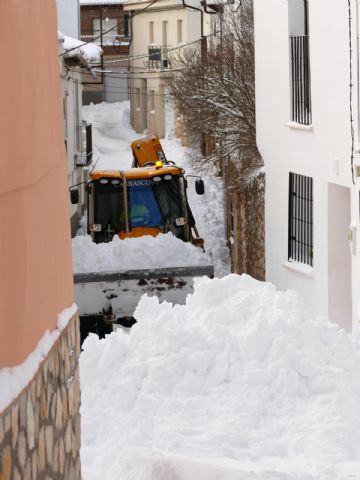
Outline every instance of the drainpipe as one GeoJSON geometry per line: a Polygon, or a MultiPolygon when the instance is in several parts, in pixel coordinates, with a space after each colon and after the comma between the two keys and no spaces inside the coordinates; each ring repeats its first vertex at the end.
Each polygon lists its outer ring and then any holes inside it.
{"type": "Polygon", "coordinates": [[[203,18],[203,10],[200,8],[189,5],[185,3],[185,0],[181,0],[184,8],[188,8],[192,10],[200,12],[201,18],[201,34],[200,32],[201,38],[201,49],[202,59],[203,61],[206,57],[207,48],[206,39],[204,35],[203,18]]]}
{"type": "MultiPolygon", "coordinates": [[[[357,136],[358,144],[360,144],[360,63],[360,58],[359,60],[360,53],[359,30],[359,0],[355,0],[356,6],[356,49],[357,53],[356,57],[357,61],[357,132],[357,136]]],[[[358,145],[358,149],[360,150],[360,145],[358,145]]]]}

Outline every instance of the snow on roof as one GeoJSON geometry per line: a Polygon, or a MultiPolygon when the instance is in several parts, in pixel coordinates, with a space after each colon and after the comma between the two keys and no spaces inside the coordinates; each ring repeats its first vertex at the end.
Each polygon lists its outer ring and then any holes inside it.
{"type": "Polygon", "coordinates": [[[47,330],[39,341],[34,351],[30,353],[24,362],[17,366],[10,368],[0,368],[0,412],[4,411],[8,406],[32,380],[40,365],[47,356],[54,344],[60,336],[62,331],[67,325],[72,316],[77,312],[77,307],[74,303],[71,307],[65,309],[58,315],[57,322],[57,328],[52,331],[47,330]]]}
{"type": "Polygon", "coordinates": [[[85,62],[89,64],[94,63],[100,63],[103,52],[101,48],[93,43],[85,43],[77,39],[68,36],[64,36],[61,31],[58,31],[58,40],[63,42],[63,47],[66,53],[64,58],[79,57],[80,55],[85,62]]]}
{"type": "Polygon", "coordinates": [[[127,3],[127,0],[80,0],[80,5],[118,5],[127,3]]]}

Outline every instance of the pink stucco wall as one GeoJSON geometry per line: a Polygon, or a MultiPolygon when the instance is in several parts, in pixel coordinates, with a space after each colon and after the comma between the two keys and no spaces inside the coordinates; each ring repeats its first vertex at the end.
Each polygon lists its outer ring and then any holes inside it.
{"type": "Polygon", "coordinates": [[[57,313],[73,303],[70,231],[67,205],[66,164],[62,126],[62,122],[55,0],[6,0],[1,4],[0,28],[2,73],[0,79],[0,322],[0,367],[16,365],[24,361],[47,329],[56,328],[57,313]]]}

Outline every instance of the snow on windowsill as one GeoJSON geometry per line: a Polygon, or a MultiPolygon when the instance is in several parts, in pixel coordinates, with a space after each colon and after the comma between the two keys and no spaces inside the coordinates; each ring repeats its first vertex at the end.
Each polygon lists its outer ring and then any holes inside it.
{"type": "Polygon", "coordinates": [[[286,261],[283,265],[283,267],[305,275],[309,277],[313,277],[313,273],[314,269],[310,266],[299,262],[288,260],[290,261],[286,261]]]}
{"type": "Polygon", "coordinates": [[[286,123],[286,126],[291,129],[298,130],[309,131],[313,131],[313,125],[306,125],[295,122],[290,122],[286,123]]]}
{"type": "Polygon", "coordinates": [[[49,352],[59,337],[62,331],[77,311],[77,307],[75,303],[70,307],[65,309],[58,315],[57,328],[51,332],[48,329],[38,343],[34,351],[30,353],[24,362],[18,366],[7,368],[0,368],[0,413],[6,409],[11,403],[31,381],[36,373],[40,365],[46,358],[49,352]]]}

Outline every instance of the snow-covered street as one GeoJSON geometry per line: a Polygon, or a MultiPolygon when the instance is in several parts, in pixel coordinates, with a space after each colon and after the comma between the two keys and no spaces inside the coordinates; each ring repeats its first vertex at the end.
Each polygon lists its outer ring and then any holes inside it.
{"type": "Polygon", "coordinates": [[[130,126],[129,119],[129,102],[94,104],[83,106],[83,118],[93,126],[93,161],[98,170],[106,169],[110,170],[112,169],[116,170],[126,168],[130,168],[132,163],[132,152],[129,144],[134,140],[139,137],[130,126]]]}
{"type": "MultiPolygon", "coordinates": [[[[207,249],[211,250],[218,279],[197,279],[194,293],[183,306],[160,303],[156,297],[143,297],[134,314],[138,322],[127,335],[120,329],[100,341],[96,335],[90,335],[85,342],[80,360],[82,399],[82,468],[84,480],[108,479],[141,480],[360,480],[360,378],[360,337],[356,334],[349,335],[325,320],[311,320],[296,292],[278,292],[273,285],[256,281],[247,276],[229,275],[229,262],[225,239],[222,181],[204,168],[199,172],[192,163],[189,152],[173,139],[166,139],[162,141],[166,156],[185,168],[187,173],[200,174],[205,181],[206,195],[195,195],[193,179],[189,179],[189,201],[207,249]]],[[[128,103],[91,105],[84,108],[86,120],[93,122],[96,168],[107,169],[129,168],[132,160],[130,142],[139,137],[129,126],[128,103]]],[[[132,264],[139,261],[139,238],[103,245],[107,250],[98,255],[93,251],[91,257],[100,269],[105,260],[115,265],[118,252],[132,264]],[[135,253],[131,257],[131,244],[135,253]]],[[[81,249],[82,237],[74,240],[78,270],[91,268],[81,249]]],[[[160,237],[147,242],[166,241],[160,237]]],[[[144,251],[155,251],[150,245],[144,251]]]]}

